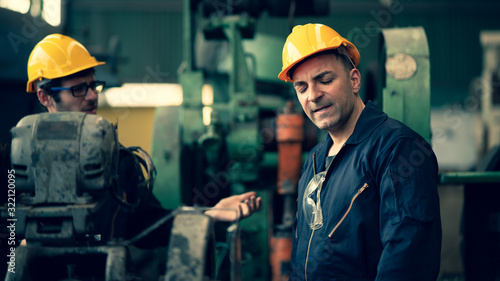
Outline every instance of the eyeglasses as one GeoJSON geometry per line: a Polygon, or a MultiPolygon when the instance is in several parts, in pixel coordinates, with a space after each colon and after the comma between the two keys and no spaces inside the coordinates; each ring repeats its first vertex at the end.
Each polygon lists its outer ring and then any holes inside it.
{"type": "Polygon", "coordinates": [[[306,223],[310,226],[311,229],[316,230],[323,226],[323,219],[320,199],[320,195],[323,183],[325,181],[327,170],[319,173],[315,174],[308,184],[305,191],[303,199],[303,210],[306,223]]]}
{"type": "Polygon", "coordinates": [[[94,92],[99,93],[104,89],[105,83],[104,81],[93,81],[88,84],[84,83],[70,87],[53,87],[49,89],[52,91],[70,90],[73,96],[76,97],[82,97],[87,95],[88,91],[89,88],[93,90],[94,92]]]}

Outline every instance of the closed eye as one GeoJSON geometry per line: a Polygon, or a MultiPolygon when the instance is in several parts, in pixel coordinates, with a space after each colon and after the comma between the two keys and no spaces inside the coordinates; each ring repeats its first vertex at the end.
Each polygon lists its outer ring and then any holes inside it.
{"type": "Polygon", "coordinates": [[[313,80],[318,82],[323,85],[328,85],[338,76],[332,71],[324,71],[314,76],[313,80]]]}
{"type": "Polygon", "coordinates": [[[299,93],[304,93],[307,89],[308,88],[306,83],[300,82],[296,82],[294,85],[294,87],[298,94],[299,93]]]}
{"type": "Polygon", "coordinates": [[[324,85],[328,85],[332,83],[333,79],[326,79],[319,82],[324,85]]]}

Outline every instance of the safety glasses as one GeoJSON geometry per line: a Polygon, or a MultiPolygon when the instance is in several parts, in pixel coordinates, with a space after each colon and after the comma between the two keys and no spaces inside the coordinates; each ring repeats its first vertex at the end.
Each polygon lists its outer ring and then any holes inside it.
{"type": "Polygon", "coordinates": [[[79,84],[71,87],[53,87],[49,89],[52,91],[56,91],[67,90],[71,91],[72,95],[75,97],[82,97],[87,95],[89,88],[93,90],[95,93],[99,93],[104,89],[105,83],[104,81],[93,81],[88,84],[86,83],[79,84]]]}
{"type": "Polygon", "coordinates": [[[305,191],[303,198],[303,209],[305,221],[309,225],[312,230],[317,230],[323,226],[323,219],[320,198],[322,187],[326,177],[327,170],[322,172],[315,174],[308,184],[305,191]]]}

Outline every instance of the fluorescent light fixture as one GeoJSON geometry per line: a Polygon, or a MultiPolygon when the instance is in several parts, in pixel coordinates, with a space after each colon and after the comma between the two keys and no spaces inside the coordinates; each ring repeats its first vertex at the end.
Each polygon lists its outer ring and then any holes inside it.
{"type": "Polygon", "coordinates": [[[29,11],[30,7],[30,0],[0,0],[0,7],[9,9],[13,11],[19,12],[25,14],[29,11]]]}
{"type": "Polygon", "coordinates": [[[202,104],[207,106],[213,104],[214,95],[213,91],[213,87],[209,84],[204,84],[202,87],[202,104]]]}
{"type": "Polygon", "coordinates": [[[46,22],[53,26],[59,26],[61,23],[61,0],[44,0],[43,2],[42,15],[46,22]]]}
{"type": "Polygon", "coordinates": [[[213,108],[208,106],[204,106],[202,110],[202,116],[204,125],[207,126],[211,123],[211,116],[213,109],[213,108]]]}
{"type": "Polygon", "coordinates": [[[182,105],[182,88],[180,84],[170,84],[158,83],[154,84],[138,83],[126,83],[119,87],[110,88],[104,91],[104,99],[101,99],[103,103],[108,105],[111,107],[152,107],[182,105]]]}
{"type": "MultiPolygon", "coordinates": [[[[178,106],[182,104],[183,98],[182,86],[180,84],[168,83],[124,83],[121,87],[117,87],[106,89],[99,101],[100,106],[121,107],[148,107],[171,106],[178,106]]],[[[213,87],[207,84],[202,87],[202,103],[205,105],[211,105],[213,102],[213,87]]]]}

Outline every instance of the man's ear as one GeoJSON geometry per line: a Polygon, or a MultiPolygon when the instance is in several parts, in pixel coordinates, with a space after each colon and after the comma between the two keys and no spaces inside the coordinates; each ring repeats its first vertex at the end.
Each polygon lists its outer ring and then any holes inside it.
{"type": "Polygon", "coordinates": [[[54,103],[54,101],[52,97],[48,94],[46,90],[42,89],[38,89],[37,91],[37,95],[39,100],[42,105],[46,107],[49,111],[50,113],[50,108],[52,108],[54,103]]]}
{"type": "Polygon", "coordinates": [[[353,68],[350,72],[350,79],[351,85],[353,89],[353,92],[357,94],[359,93],[361,82],[361,75],[358,69],[357,68],[353,68]]]}

